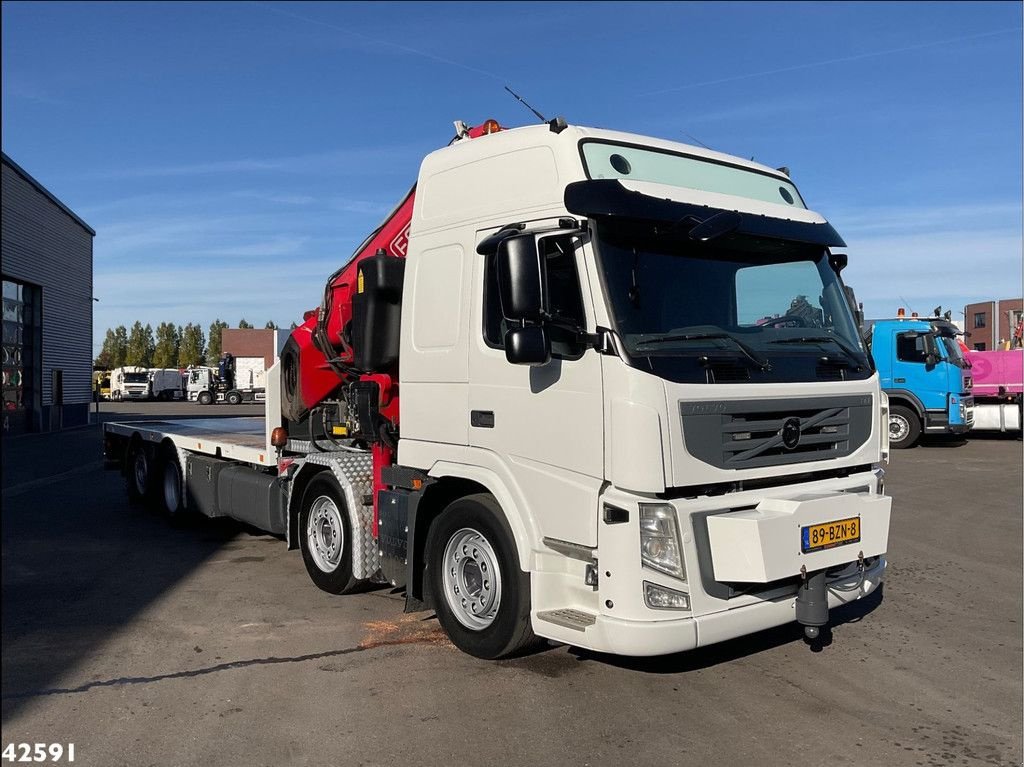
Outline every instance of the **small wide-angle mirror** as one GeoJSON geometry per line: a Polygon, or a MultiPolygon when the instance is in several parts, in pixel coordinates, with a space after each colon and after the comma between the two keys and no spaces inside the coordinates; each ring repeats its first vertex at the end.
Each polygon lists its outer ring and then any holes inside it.
{"type": "Polygon", "coordinates": [[[550,340],[544,327],[539,325],[512,328],[506,333],[504,341],[506,358],[510,364],[537,366],[545,365],[551,359],[550,340]]]}

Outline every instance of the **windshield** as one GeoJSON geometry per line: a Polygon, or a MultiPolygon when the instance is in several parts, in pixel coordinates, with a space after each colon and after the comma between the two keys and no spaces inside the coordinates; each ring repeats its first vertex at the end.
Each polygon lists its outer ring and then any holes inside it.
{"type": "Polygon", "coordinates": [[[773,175],[748,168],[726,164],[706,158],[661,151],[646,147],[589,140],[581,142],[581,151],[588,178],[631,180],[657,183],[701,191],[725,194],[801,208],[805,206],[795,186],[790,182],[773,175]]]}
{"type": "Polygon", "coordinates": [[[685,226],[673,228],[648,222],[603,219],[598,222],[596,249],[614,326],[633,362],[671,380],[688,382],[806,381],[864,378],[871,374],[870,363],[865,354],[840,280],[829,264],[825,247],[728,234],[705,244],[688,239],[685,226]]]}
{"type": "Polygon", "coordinates": [[[145,384],[149,382],[149,377],[147,373],[124,373],[123,379],[124,383],[139,384],[145,384]]]}
{"type": "Polygon", "coordinates": [[[959,367],[964,368],[969,366],[963,355],[956,338],[946,336],[942,335],[941,341],[946,353],[947,358],[950,362],[959,367]]]}

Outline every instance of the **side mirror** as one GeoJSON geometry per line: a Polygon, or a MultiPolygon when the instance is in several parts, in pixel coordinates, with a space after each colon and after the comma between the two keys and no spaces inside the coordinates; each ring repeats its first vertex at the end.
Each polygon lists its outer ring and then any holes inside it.
{"type": "Polygon", "coordinates": [[[830,266],[837,275],[841,273],[845,269],[848,264],[848,255],[843,253],[829,253],[829,262],[830,266]]]}
{"type": "Polygon", "coordinates": [[[505,335],[504,342],[506,358],[509,363],[520,365],[541,366],[547,364],[551,359],[550,342],[544,326],[535,325],[531,326],[511,328],[505,335]]]}
{"type": "Polygon", "coordinates": [[[933,352],[929,352],[925,358],[925,362],[927,366],[932,367],[936,365],[938,361],[938,356],[933,352]]]}
{"type": "Polygon", "coordinates": [[[541,322],[544,316],[544,289],[543,278],[544,272],[536,242],[531,234],[504,238],[498,246],[496,257],[496,269],[502,313],[508,319],[516,321],[541,322]]]}

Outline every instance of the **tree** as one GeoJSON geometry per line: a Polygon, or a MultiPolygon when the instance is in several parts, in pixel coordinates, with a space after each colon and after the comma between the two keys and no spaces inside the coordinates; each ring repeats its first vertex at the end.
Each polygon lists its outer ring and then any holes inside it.
{"type": "Polygon", "coordinates": [[[163,322],[156,329],[156,345],[153,357],[153,367],[160,368],[169,368],[177,366],[180,341],[179,332],[174,324],[163,322]]]}
{"type": "Polygon", "coordinates": [[[124,365],[127,348],[127,332],[123,325],[115,329],[107,329],[101,351],[99,355],[94,362],[95,367],[102,369],[112,369],[124,365]]]}
{"type": "Polygon", "coordinates": [[[252,329],[253,325],[248,322],[243,318],[239,321],[238,328],[241,329],[252,329]]]}
{"type": "Polygon", "coordinates": [[[94,362],[94,368],[110,370],[117,366],[114,361],[118,356],[116,352],[117,342],[117,336],[113,329],[108,328],[106,332],[101,352],[94,362]]]}
{"type": "Polygon", "coordinates": [[[137,321],[133,324],[128,340],[125,364],[144,367],[151,367],[155,346],[152,328],[150,325],[142,326],[141,322],[137,321]]]}
{"type": "Polygon", "coordinates": [[[218,364],[222,349],[222,342],[221,331],[229,327],[227,323],[222,321],[218,318],[210,325],[209,332],[209,344],[206,357],[208,365],[215,366],[218,364]]]}
{"type": "Polygon", "coordinates": [[[265,324],[265,329],[276,329],[279,327],[271,320],[265,324]]]}
{"type": "Polygon", "coordinates": [[[197,324],[188,323],[180,332],[180,341],[178,349],[177,363],[179,367],[200,366],[203,362],[205,341],[201,327],[197,324]]]}
{"type": "Polygon", "coordinates": [[[128,332],[124,325],[120,325],[114,330],[115,338],[115,345],[112,351],[112,364],[114,368],[123,366],[127,364],[128,332]]]}

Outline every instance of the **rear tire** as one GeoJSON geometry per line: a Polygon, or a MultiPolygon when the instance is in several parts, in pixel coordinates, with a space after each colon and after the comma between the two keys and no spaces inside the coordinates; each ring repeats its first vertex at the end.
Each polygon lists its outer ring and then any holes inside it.
{"type": "Polygon", "coordinates": [[[903,449],[913,447],[917,442],[921,433],[921,423],[916,413],[911,409],[901,406],[894,406],[890,408],[888,425],[890,437],[890,446],[895,449],[903,449]]]}
{"type": "Polygon", "coordinates": [[[236,391],[231,391],[226,395],[226,399],[229,404],[233,405],[237,405],[242,404],[243,398],[240,392],[236,391]]]}
{"type": "Polygon", "coordinates": [[[511,656],[537,641],[530,624],[530,576],[521,570],[513,538],[500,507],[494,498],[486,493],[460,498],[449,505],[431,527],[426,545],[427,557],[427,577],[438,620],[451,640],[459,649],[478,658],[495,659],[511,656]]]}
{"type": "Polygon", "coordinates": [[[182,468],[178,458],[177,451],[172,447],[166,446],[162,449],[158,467],[158,480],[159,486],[156,493],[160,511],[174,522],[180,521],[184,515],[184,486],[182,468]]]}
{"type": "Polygon", "coordinates": [[[351,539],[348,514],[341,489],[331,474],[324,472],[313,479],[307,487],[302,498],[298,529],[302,556],[307,572],[315,585],[323,591],[334,594],[345,594],[359,589],[363,582],[353,576],[351,539]]]}
{"type": "Polygon", "coordinates": [[[152,499],[154,487],[153,476],[153,457],[151,452],[141,440],[136,438],[130,445],[126,458],[125,471],[126,488],[130,502],[137,504],[147,503],[152,499]]]}

